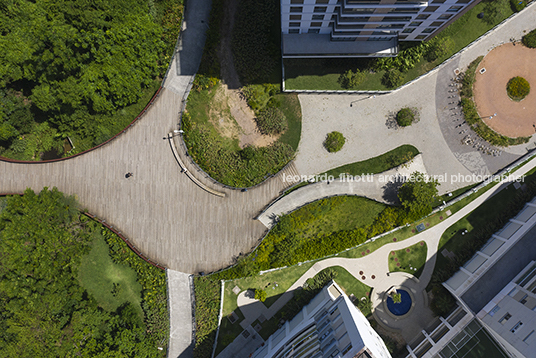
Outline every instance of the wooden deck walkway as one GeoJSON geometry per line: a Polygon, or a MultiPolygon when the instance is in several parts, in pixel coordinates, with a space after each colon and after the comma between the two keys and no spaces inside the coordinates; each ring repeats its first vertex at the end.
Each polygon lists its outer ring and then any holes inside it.
{"type": "Polygon", "coordinates": [[[75,158],[52,163],[19,164],[0,161],[0,192],[21,192],[29,187],[39,192],[44,187],[56,187],[64,193],[76,195],[83,208],[117,228],[149,258],[169,268],[186,273],[210,272],[231,264],[236,255],[247,252],[258,243],[266,229],[260,222],[253,218],[288,185],[276,176],[263,185],[246,192],[213,187],[226,193],[226,198],[219,197],[202,190],[181,171],[167,140],[167,134],[176,128],[182,96],[164,88],[159,97],[144,116],[122,135],[104,146],[75,158]],[[124,178],[127,171],[135,174],[130,179],[124,178]]]}

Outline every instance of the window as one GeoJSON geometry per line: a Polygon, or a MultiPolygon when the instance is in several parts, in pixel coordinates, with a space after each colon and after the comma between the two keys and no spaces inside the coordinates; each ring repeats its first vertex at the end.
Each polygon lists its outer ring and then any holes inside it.
{"type": "Polygon", "coordinates": [[[434,12],[440,7],[438,6],[429,6],[425,8],[424,11],[425,12],[434,12]]]}
{"type": "Polygon", "coordinates": [[[293,13],[301,13],[302,11],[302,7],[291,6],[290,8],[290,12],[293,13]]]}
{"type": "Polygon", "coordinates": [[[428,14],[420,14],[422,15],[418,15],[416,19],[423,20],[428,19],[430,15],[428,14]]]}
{"type": "Polygon", "coordinates": [[[402,33],[410,33],[414,32],[415,28],[407,28],[403,30],[402,33]]]}
{"type": "Polygon", "coordinates": [[[426,38],[428,36],[424,35],[419,35],[415,37],[415,39],[420,40],[422,40],[426,38]]]}
{"type": "Polygon", "coordinates": [[[300,27],[300,22],[290,22],[289,25],[289,27],[300,27]]]}
{"type": "Polygon", "coordinates": [[[527,340],[533,335],[535,331],[533,329],[523,340],[523,342],[527,343],[527,340]]]}
{"type": "Polygon", "coordinates": [[[322,22],[311,22],[311,27],[320,27],[322,26],[322,22]]]}
{"type": "Polygon", "coordinates": [[[291,4],[303,4],[304,2],[304,0],[291,0],[291,4]]]}
{"type": "Polygon", "coordinates": [[[302,19],[302,15],[290,15],[289,19],[292,20],[300,20],[302,19]]]}
{"type": "Polygon", "coordinates": [[[447,0],[433,0],[432,3],[443,3],[447,0]]]}
{"type": "Polygon", "coordinates": [[[316,0],[316,4],[328,4],[329,2],[329,0],[316,0]]]}
{"type": "Polygon", "coordinates": [[[439,16],[438,19],[441,20],[446,20],[452,17],[452,15],[450,14],[443,14],[439,16]]]}
{"type": "Polygon", "coordinates": [[[520,320],[517,324],[516,322],[516,326],[515,324],[510,331],[511,333],[515,333],[523,324],[520,320]]]}
{"type": "Polygon", "coordinates": [[[521,299],[519,302],[524,305],[527,301],[527,299],[528,295],[526,293],[521,299]]]}
{"type": "Polygon", "coordinates": [[[436,22],[433,22],[429,25],[431,26],[435,26],[433,27],[437,26],[440,26],[444,23],[440,21],[434,21],[436,22]]]}
{"type": "Polygon", "coordinates": [[[423,33],[431,33],[436,29],[432,28],[426,28],[426,29],[421,32],[423,33]]]}
{"type": "Polygon", "coordinates": [[[502,324],[503,324],[507,321],[512,317],[511,314],[507,313],[498,321],[498,322],[502,324]]]}
{"type": "Polygon", "coordinates": [[[407,35],[399,35],[398,39],[401,40],[408,38],[407,37],[407,35]]]}
{"type": "Polygon", "coordinates": [[[324,15],[312,15],[312,20],[324,20],[324,15]]]}
{"type": "Polygon", "coordinates": [[[309,28],[308,33],[313,33],[318,34],[320,30],[321,29],[310,29],[309,28]]]}
{"type": "Polygon", "coordinates": [[[300,32],[300,30],[298,29],[289,29],[289,34],[299,34],[300,32]]]}
{"type": "Polygon", "coordinates": [[[462,6],[452,6],[446,11],[449,12],[457,12],[464,7],[462,6]]]}
{"type": "Polygon", "coordinates": [[[457,3],[463,4],[467,4],[471,2],[473,0],[458,0],[457,3]]]}
{"type": "Polygon", "coordinates": [[[415,21],[413,22],[412,22],[408,25],[410,26],[414,26],[416,27],[421,25],[422,23],[422,21],[415,21]]]}
{"type": "Polygon", "coordinates": [[[327,7],[325,6],[315,6],[314,8],[314,12],[317,13],[323,13],[327,11],[327,7]]]}
{"type": "Polygon", "coordinates": [[[491,309],[493,310],[490,310],[489,314],[490,316],[494,316],[494,314],[498,311],[499,311],[500,308],[497,304],[496,306],[491,309]]]}
{"type": "Polygon", "coordinates": [[[513,288],[508,294],[508,296],[512,297],[517,293],[517,289],[515,288],[513,288]]]}
{"type": "Polygon", "coordinates": [[[352,344],[350,344],[342,351],[342,355],[344,355],[349,352],[352,348],[352,344]]]}

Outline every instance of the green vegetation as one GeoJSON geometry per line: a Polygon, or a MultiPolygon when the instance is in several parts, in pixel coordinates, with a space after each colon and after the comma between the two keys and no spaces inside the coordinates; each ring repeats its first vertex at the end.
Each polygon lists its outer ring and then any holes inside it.
{"type": "Polygon", "coordinates": [[[485,124],[477,111],[476,106],[473,100],[473,86],[475,79],[476,70],[479,64],[482,60],[484,56],[480,56],[471,63],[466,71],[463,75],[462,84],[462,88],[460,92],[461,100],[461,104],[465,119],[473,131],[483,139],[494,145],[503,147],[511,145],[516,145],[526,143],[530,140],[530,137],[524,137],[512,138],[501,135],[494,131],[485,124]]]}
{"type": "Polygon", "coordinates": [[[404,82],[404,76],[398,69],[394,68],[393,69],[387,70],[384,74],[381,81],[383,85],[389,89],[393,89],[398,87],[402,85],[404,82]]]}
{"type": "Polygon", "coordinates": [[[335,131],[328,133],[325,140],[323,144],[327,151],[331,153],[340,151],[344,145],[345,143],[345,138],[342,133],[335,131]]]}
{"type": "Polygon", "coordinates": [[[266,291],[265,291],[261,289],[256,289],[254,295],[254,297],[255,299],[260,301],[263,302],[265,301],[267,296],[266,291]]]}
{"type": "Polygon", "coordinates": [[[196,327],[195,336],[194,358],[203,358],[211,356],[218,326],[218,319],[220,303],[220,281],[207,277],[194,277],[195,304],[196,327]]]}
{"type": "Polygon", "coordinates": [[[110,355],[125,357],[164,357],[166,352],[156,348],[166,346],[169,325],[167,307],[165,273],[142,260],[128,248],[122,240],[99,224],[80,214],[74,197],[66,197],[55,189],[51,190],[44,188],[38,195],[29,189],[21,196],[8,197],[0,214],[0,309],[2,313],[0,320],[0,355],[4,357],[75,356],[98,356],[105,352],[110,355]],[[104,264],[105,268],[95,267],[91,260],[99,260],[96,264],[104,264]],[[90,270],[93,275],[83,276],[82,270],[90,270]],[[123,283],[133,285],[126,288],[123,283]],[[100,282],[104,287],[97,287],[100,282]],[[97,258],[97,254],[105,256],[97,258]]]}
{"type": "Polygon", "coordinates": [[[353,89],[357,87],[360,83],[362,83],[366,76],[366,74],[358,69],[354,72],[351,70],[349,70],[339,76],[338,81],[339,84],[345,89],[353,89]]]}
{"type": "Polygon", "coordinates": [[[18,0],[2,6],[1,19],[3,35],[0,41],[0,80],[0,155],[16,159],[27,160],[51,159],[81,152],[105,141],[124,129],[139,113],[155,92],[171,58],[180,27],[183,6],[181,0],[141,1],[125,0],[86,2],[62,0],[51,3],[47,1],[18,0]]]}
{"type": "Polygon", "coordinates": [[[415,172],[408,179],[400,188],[398,192],[398,197],[402,205],[406,212],[406,222],[412,222],[428,215],[433,211],[432,204],[437,197],[438,191],[437,187],[439,184],[435,179],[427,179],[423,173],[415,172]]]}
{"type": "Polygon", "coordinates": [[[395,304],[397,303],[401,303],[402,301],[401,296],[402,295],[398,293],[394,293],[394,292],[390,294],[390,296],[395,304]]]}
{"type": "Polygon", "coordinates": [[[429,71],[494,27],[514,12],[508,5],[508,0],[499,0],[488,3],[482,1],[450,25],[430,41],[421,43],[409,42],[401,42],[401,50],[396,58],[360,59],[288,59],[284,60],[285,68],[285,84],[287,89],[332,90],[341,90],[345,89],[338,80],[342,74],[346,73],[349,69],[365,74],[365,78],[353,89],[360,90],[385,90],[390,88],[383,83],[382,79],[388,70],[396,69],[402,73],[404,83],[412,80],[429,71]],[[482,12],[489,13],[491,8],[497,16],[480,19],[476,16],[482,12]],[[436,58],[432,62],[427,59],[436,58]]]}
{"type": "Polygon", "coordinates": [[[405,107],[407,108],[403,108],[397,113],[396,118],[398,125],[402,127],[410,126],[415,121],[416,121],[417,116],[417,112],[416,108],[411,108],[405,107]]]}
{"type": "Polygon", "coordinates": [[[527,4],[527,0],[510,0],[510,1],[511,6],[516,10],[514,11],[518,12],[525,8],[527,4]]]}
{"type": "Polygon", "coordinates": [[[405,272],[413,275],[419,277],[426,262],[427,250],[427,244],[422,240],[421,242],[403,249],[391,252],[389,256],[389,272],[405,272]]]}
{"type": "Polygon", "coordinates": [[[403,145],[376,157],[368,159],[364,161],[347,164],[330,170],[326,172],[327,176],[331,175],[336,178],[343,174],[355,176],[366,174],[374,174],[381,173],[388,170],[403,164],[409,161],[419,154],[418,149],[411,145],[403,145]]]}
{"type": "Polygon", "coordinates": [[[522,37],[522,42],[526,47],[531,48],[536,48],[536,29],[530,32],[522,37]]]}
{"type": "Polygon", "coordinates": [[[516,101],[520,101],[524,99],[530,92],[530,86],[529,82],[525,79],[518,76],[511,78],[507,84],[507,91],[508,95],[512,100],[516,101]]]}
{"type": "Polygon", "coordinates": [[[296,95],[280,93],[280,57],[278,8],[273,1],[266,0],[260,1],[240,0],[232,35],[232,47],[235,67],[244,86],[241,90],[245,97],[249,106],[253,109],[260,132],[264,134],[279,136],[275,142],[268,146],[257,147],[247,143],[239,145],[238,136],[243,131],[231,113],[226,92],[220,84],[221,70],[218,54],[220,38],[224,32],[230,30],[222,26],[224,0],[215,0],[212,7],[210,22],[203,56],[198,73],[194,82],[194,89],[189,96],[185,114],[182,120],[184,139],[193,160],[214,179],[224,184],[235,187],[249,187],[257,184],[281,170],[294,156],[294,152],[297,148],[301,131],[301,108],[296,95]]]}

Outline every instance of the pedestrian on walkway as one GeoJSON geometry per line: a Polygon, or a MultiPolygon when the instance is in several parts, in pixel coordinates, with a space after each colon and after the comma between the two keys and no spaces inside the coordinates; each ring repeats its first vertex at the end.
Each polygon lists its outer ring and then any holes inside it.
{"type": "Polygon", "coordinates": [[[125,178],[127,178],[127,179],[133,176],[133,173],[129,172],[127,174],[126,172],[125,178]]]}

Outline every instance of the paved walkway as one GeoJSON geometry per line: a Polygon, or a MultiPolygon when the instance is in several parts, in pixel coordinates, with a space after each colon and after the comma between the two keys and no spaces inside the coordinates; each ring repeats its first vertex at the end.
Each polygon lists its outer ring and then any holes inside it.
{"type": "MultiPolygon", "coordinates": [[[[392,93],[371,98],[367,95],[313,94],[299,94],[303,113],[302,128],[302,137],[309,140],[300,142],[296,163],[297,170],[303,175],[314,175],[342,165],[363,160],[377,156],[404,144],[413,144],[423,155],[424,164],[431,175],[440,175],[446,173],[452,175],[486,174],[501,169],[500,164],[489,169],[486,162],[494,158],[483,159],[481,153],[474,149],[460,156],[451,151],[439,123],[438,111],[449,111],[442,102],[439,108],[436,96],[447,100],[449,87],[446,79],[454,78],[454,72],[440,71],[446,66],[454,62],[458,68],[463,69],[478,56],[486,54],[493,48],[514,38],[520,39],[524,30],[533,29],[536,17],[536,1],[486,37],[455,57],[450,62],[413,83],[392,93]],[[388,128],[387,115],[407,106],[419,108],[421,119],[419,123],[397,130],[388,128]],[[340,131],[346,138],[346,144],[339,153],[327,153],[322,144],[326,135],[332,131],[340,131]],[[473,169],[472,163],[476,164],[473,169]]],[[[441,194],[471,184],[458,182],[442,184],[439,188],[441,194]]],[[[504,149],[508,153],[519,155],[526,153],[526,145],[504,149]]],[[[516,160],[515,156],[508,159],[516,160]]],[[[503,162],[500,156],[497,160],[503,162]]]]}
{"type": "Polygon", "coordinates": [[[276,223],[279,216],[286,214],[299,208],[307,204],[323,198],[341,195],[355,195],[365,197],[382,203],[392,204],[397,201],[396,191],[399,185],[403,182],[399,177],[407,177],[416,171],[426,174],[427,172],[422,159],[422,155],[420,153],[411,161],[398,167],[379,174],[359,177],[355,180],[341,179],[337,179],[330,181],[321,181],[301,187],[276,201],[266,208],[258,218],[266,227],[271,228],[276,223]]]}
{"type": "MultiPolygon", "coordinates": [[[[408,239],[394,243],[386,244],[373,252],[361,258],[346,258],[334,257],[317,262],[305,273],[269,308],[247,296],[246,291],[240,293],[237,299],[237,303],[245,318],[241,325],[245,329],[262,314],[267,318],[271,317],[285,305],[293,296],[293,292],[304,284],[307,279],[313,277],[319,272],[326,268],[334,266],[340,266],[344,268],[358,280],[373,288],[371,298],[373,309],[373,313],[380,323],[392,330],[400,332],[407,341],[411,340],[435,318],[428,307],[425,289],[431,278],[435,266],[437,251],[440,239],[445,230],[477,208],[486,200],[504,188],[508,182],[504,180],[440,223],[408,239]],[[403,272],[389,273],[388,259],[390,252],[402,249],[421,242],[423,240],[427,245],[426,263],[419,279],[403,272]],[[383,302],[386,292],[393,286],[405,286],[412,291],[416,304],[409,315],[396,319],[384,311],[383,302]]],[[[536,157],[516,171],[514,175],[523,175],[536,166],[536,157]]]]}
{"type": "Polygon", "coordinates": [[[170,333],[168,349],[168,358],[184,358],[193,356],[193,323],[192,298],[193,284],[191,275],[168,269],[167,272],[168,294],[168,299],[170,322],[170,333]]]}

